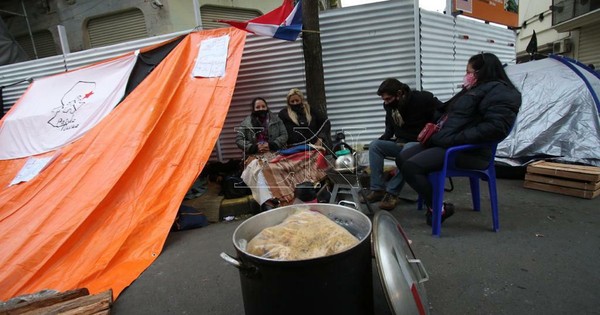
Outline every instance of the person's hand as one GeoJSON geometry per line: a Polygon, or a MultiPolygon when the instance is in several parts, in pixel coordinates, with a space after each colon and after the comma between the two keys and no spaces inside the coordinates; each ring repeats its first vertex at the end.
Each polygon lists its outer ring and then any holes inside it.
{"type": "Polygon", "coordinates": [[[259,143],[258,146],[258,153],[266,153],[270,151],[268,143],[259,143]]]}

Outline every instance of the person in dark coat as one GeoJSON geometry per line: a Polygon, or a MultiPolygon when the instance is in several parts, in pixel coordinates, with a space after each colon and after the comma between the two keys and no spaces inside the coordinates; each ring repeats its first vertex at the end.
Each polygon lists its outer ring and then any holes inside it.
{"type": "MultiPolygon", "coordinates": [[[[442,169],[445,153],[448,148],[456,145],[500,142],[508,136],[516,119],[521,103],[521,94],[515,87],[508,77],[498,57],[490,53],[481,53],[471,57],[468,62],[461,91],[442,106],[437,114],[436,118],[445,120],[440,130],[432,136],[425,145],[420,143],[404,150],[397,156],[396,163],[407,183],[420,194],[428,208],[427,214],[427,224],[431,224],[433,187],[428,180],[428,174],[442,169]]],[[[492,157],[490,149],[476,149],[460,154],[456,161],[458,167],[473,169],[485,169],[492,157]]],[[[453,214],[453,207],[446,207],[442,211],[442,221],[453,214]]]]}
{"type": "Polygon", "coordinates": [[[251,101],[252,110],[251,114],[245,118],[237,129],[236,141],[236,145],[247,154],[261,154],[269,152],[274,152],[285,147],[287,140],[287,132],[283,123],[277,114],[271,112],[268,107],[266,100],[259,96],[251,101]]]}
{"type": "Polygon", "coordinates": [[[415,142],[419,133],[427,122],[432,122],[435,109],[443,104],[429,92],[412,90],[405,84],[394,78],[388,78],[382,82],[378,89],[377,94],[381,97],[386,114],[385,119],[385,130],[383,135],[369,144],[370,191],[365,200],[372,203],[380,200],[379,209],[392,210],[397,206],[398,196],[404,184],[403,176],[399,171],[385,184],[383,169],[385,157],[395,157],[402,151],[406,143],[415,142]]]}
{"type": "Polygon", "coordinates": [[[326,138],[327,126],[330,121],[311,111],[309,104],[305,101],[303,93],[298,88],[292,88],[287,95],[287,106],[279,112],[279,117],[283,122],[286,128],[288,137],[287,146],[290,147],[306,144],[322,145],[326,138]]]}

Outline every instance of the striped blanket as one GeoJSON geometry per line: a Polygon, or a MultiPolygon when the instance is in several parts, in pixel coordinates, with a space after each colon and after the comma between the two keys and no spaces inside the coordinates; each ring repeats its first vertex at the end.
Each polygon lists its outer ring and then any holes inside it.
{"type": "Polygon", "coordinates": [[[246,166],[241,176],[244,181],[250,188],[253,196],[256,201],[261,204],[270,199],[275,198],[281,202],[281,205],[287,205],[292,203],[294,199],[294,190],[297,184],[304,182],[319,182],[327,176],[326,171],[329,167],[324,155],[324,150],[311,150],[299,152],[288,156],[272,154],[258,155],[249,157],[246,161],[246,166]]]}

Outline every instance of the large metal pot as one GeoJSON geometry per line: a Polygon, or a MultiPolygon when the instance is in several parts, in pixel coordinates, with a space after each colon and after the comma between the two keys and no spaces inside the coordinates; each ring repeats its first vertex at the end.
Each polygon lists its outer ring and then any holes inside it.
{"type": "Polygon", "coordinates": [[[233,235],[233,241],[238,257],[236,259],[224,253],[220,256],[239,269],[245,311],[245,315],[292,314],[312,315],[317,314],[373,314],[373,298],[371,240],[372,224],[368,217],[361,212],[344,206],[328,204],[300,204],[273,209],[250,218],[238,226],[233,235]],[[297,261],[280,261],[256,256],[248,253],[245,249],[246,244],[263,229],[279,224],[289,215],[298,208],[319,211],[345,228],[359,239],[359,243],[346,251],[329,256],[297,261]]]}

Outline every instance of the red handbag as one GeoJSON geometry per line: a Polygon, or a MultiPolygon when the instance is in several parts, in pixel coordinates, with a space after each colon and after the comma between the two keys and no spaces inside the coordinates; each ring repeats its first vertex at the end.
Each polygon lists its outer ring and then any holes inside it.
{"type": "Polygon", "coordinates": [[[431,136],[440,130],[440,128],[437,124],[431,123],[427,123],[424,127],[420,132],[417,138],[418,141],[423,145],[427,143],[431,136]]]}
{"type": "Polygon", "coordinates": [[[418,136],[417,139],[420,143],[424,145],[428,142],[432,135],[438,132],[442,127],[445,121],[446,121],[447,115],[444,115],[439,119],[437,123],[427,123],[421,131],[418,136]]]}

